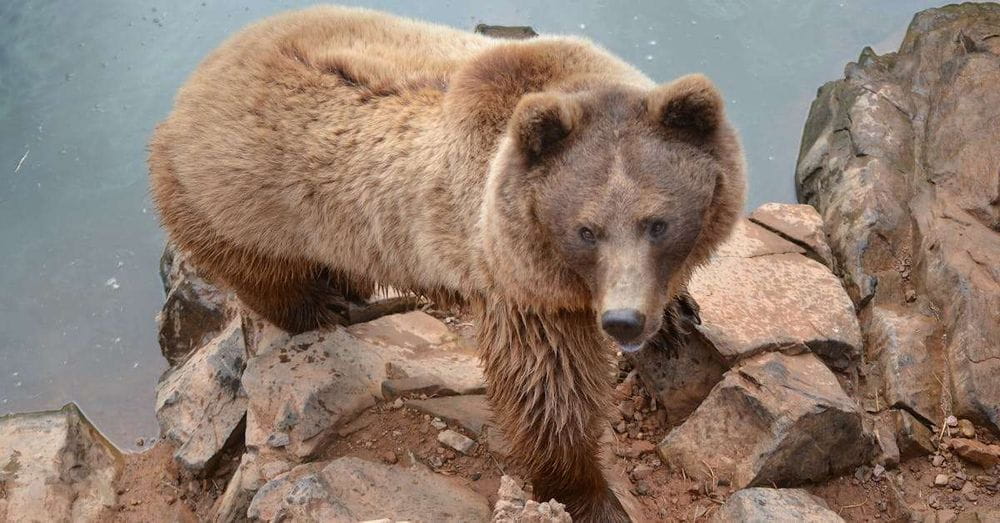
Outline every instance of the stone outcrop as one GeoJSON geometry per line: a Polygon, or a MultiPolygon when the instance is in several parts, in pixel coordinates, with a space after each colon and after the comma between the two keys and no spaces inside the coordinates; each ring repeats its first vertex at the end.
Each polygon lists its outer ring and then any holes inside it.
{"type": "Polygon", "coordinates": [[[104,509],[114,506],[117,501],[115,481],[120,473],[123,463],[122,454],[87,419],[74,404],[68,404],[60,410],[0,416],[0,521],[13,522],[53,521],[96,522],[104,509]]]}
{"type": "Polygon", "coordinates": [[[670,432],[657,448],[664,462],[685,471],[688,476],[706,480],[724,479],[737,488],[749,486],[790,486],[817,481],[851,470],[869,461],[874,451],[874,439],[863,430],[862,415],[857,404],[846,395],[832,372],[812,354],[790,356],[778,353],[767,353],[748,360],[729,371],[706,399],[684,423],[670,432]]]}
{"type": "Polygon", "coordinates": [[[898,52],[879,56],[867,47],[845,70],[845,78],[821,86],[810,111],[803,136],[796,172],[798,199],[819,209],[840,275],[861,315],[864,332],[892,343],[892,336],[916,337],[913,332],[901,332],[886,321],[922,332],[909,346],[890,347],[888,356],[875,358],[889,380],[901,362],[909,361],[902,381],[887,387],[895,401],[939,425],[944,411],[913,402],[912,392],[932,388],[928,375],[937,375],[944,385],[946,407],[956,415],[1000,429],[1000,290],[1000,113],[1000,5],[967,3],[922,11],[913,19],[898,52]]]}

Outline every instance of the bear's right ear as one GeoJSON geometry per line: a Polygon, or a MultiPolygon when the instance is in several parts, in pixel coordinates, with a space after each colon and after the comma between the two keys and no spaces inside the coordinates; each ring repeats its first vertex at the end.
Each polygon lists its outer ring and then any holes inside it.
{"type": "Polygon", "coordinates": [[[553,93],[530,93],[523,96],[515,108],[509,124],[509,133],[530,163],[534,163],[556,149],[571,133],[578,124],[580,117],[580,107],[574,102],[569,100],[567,96],[553,93]]]}
{"type": "Polygon", "coordinates": [[[705,138],[716,130],[721,124],[724,117],[723,99],[720,93],[708,78],[700,74],[690,74],[654,89],[647,98],[647,109],[650,115],[668,131],[677,131],[688,137],[705,138]]]}

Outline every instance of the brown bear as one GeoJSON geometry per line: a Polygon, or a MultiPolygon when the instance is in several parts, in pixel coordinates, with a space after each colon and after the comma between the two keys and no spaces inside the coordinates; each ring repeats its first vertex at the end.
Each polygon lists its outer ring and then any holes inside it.
{"type": "Polygon", "coordinates": [[[689,275],[727,235],[741,211],[745,186],[742,153],[734,131],[724,118],[722,97],[704,76],[693,75],[659,86],[619,59],[584,39],[545,36],[523,41],[500,40],[360,9],[320,7],[273,17],[246,28],[208,56],[179,93],[172,114],[157,128],[151,144],[150,167],[153,196],[168,234],[205,274],[234,289],[244,304],[290,332],[326,327],[337,321],[329,306],[333,290],[347,288],[362,296],[378,286],[390,286],[446,302],[465,301],[478,316],[478,336],[495,418],[507,433],[515,456],[528,470],[538,498],[562,501],[576,520],[627,521],[628,515],[603,474],[598,452],[612,381],[613,341],[624,350],[637,350],[660,329],[665,305],[683,290],[689,275]]]}

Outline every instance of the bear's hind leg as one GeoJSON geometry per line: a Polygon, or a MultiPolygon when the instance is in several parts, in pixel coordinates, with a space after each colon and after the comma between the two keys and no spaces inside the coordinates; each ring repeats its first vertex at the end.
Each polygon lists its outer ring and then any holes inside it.
{"type": "Polygon", "coordinates": [[[223,242],[218,241],[189,247],[194,264],[210,278],[219,280],[235,292],[243,304],[280,328],[294,334],[310,330],[347,324],[346,315],[349,302],[363,300],[372,294],[372,286],[362,281],[352,281],[317,263],[297,258],[281,258],[264,255],[223,242]]]}
{"type": "Polygon", "coordinates": [[[348,308],[351,302],[363,301],[369,295],[362,295],[360,287],[368,286],[349,283],[345,279],[334,276],[332,271],[322,266],[304,261],[281,260],[281,273],[276,278],[226,278],[244,304],[284,330],[293,333],[348,324],[348,308]]]}
{"type": "Polygon", "coordinates": [[[575,521],[628,522],[630,518],[604,475],[598,443],[604,429],[612,383],[611,351],[604,347],[592,315],[584,312],[569,312],[545,316],[519,310],[505,303],[475,303],[480,318],[479,336],[489,395],[496,421],[501,425],[511,443],[513,457],[526,467],[530,475],[537,500],[544,501],[553,498],[564,504],[575,521]]]}

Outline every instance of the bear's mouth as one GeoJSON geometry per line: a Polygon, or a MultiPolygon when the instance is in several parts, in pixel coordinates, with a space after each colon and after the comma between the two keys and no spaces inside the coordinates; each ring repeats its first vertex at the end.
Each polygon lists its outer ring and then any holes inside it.
{"type": "Polygon", "coordinates": [[[639,342],[641,343],[623,344],[617,344],[620,349],[623,353],[633,353],[638,351],[642,349],[646,342],[639,342]]]}

